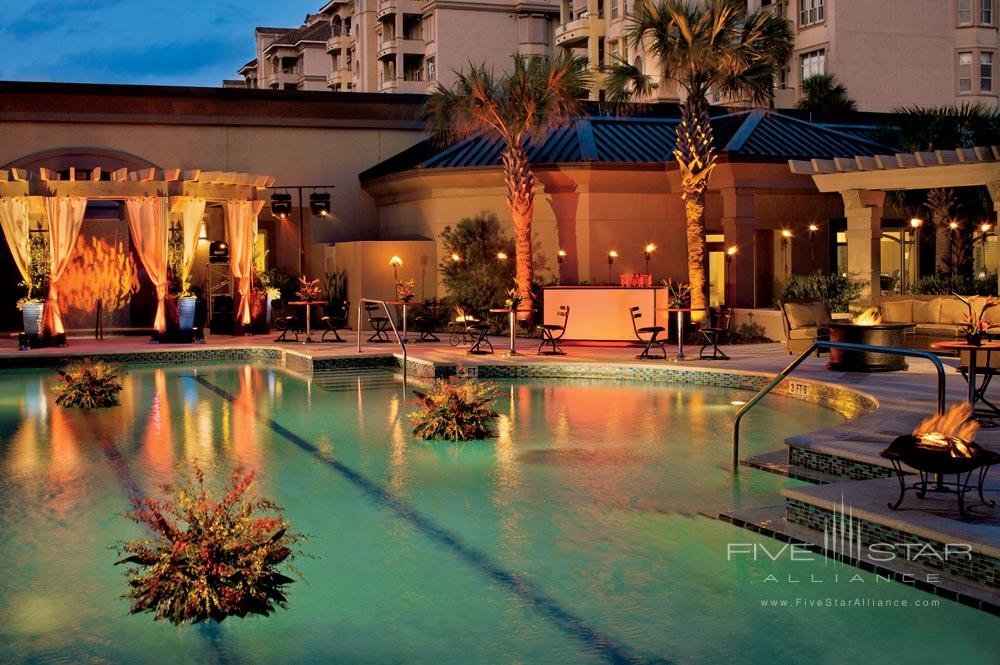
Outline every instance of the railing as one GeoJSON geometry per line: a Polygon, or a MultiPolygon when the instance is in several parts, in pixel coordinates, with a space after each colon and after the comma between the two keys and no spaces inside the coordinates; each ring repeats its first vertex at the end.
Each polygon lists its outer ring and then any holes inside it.
{"type": "Polygon", "coordinates": [[[839,349],[847,351],[872,352],[928,359],[934,364],[938,375],[937,414],[943,414],[945,407],[945,379],[944,366],[935,354],[925,351],[820,340],[814,343],[775,377],[772,381],[737,411],[734,422],[732,444],[732,473],[738,475],[739,461],[739,436],[741,420],[762,398],[768,394],[785,378],[790,374],[817,349],[839,349]]]}
{"type": "Polygon", "coordinates": [[[385,312],[389,323],[399,345],[402,351],[403,359],[402,367],[403,369],[403,387],[405,391],[407,384],[408,360],[408,356],[406,344],[406,340],[401,336],[390,312],[388,304],[384,300],[361,298],[358,303],[357,331],[358,329],[357,348],[358,353],[362,353],[362,312],[364,303],[376,303],[381,305],[385,312]]]}

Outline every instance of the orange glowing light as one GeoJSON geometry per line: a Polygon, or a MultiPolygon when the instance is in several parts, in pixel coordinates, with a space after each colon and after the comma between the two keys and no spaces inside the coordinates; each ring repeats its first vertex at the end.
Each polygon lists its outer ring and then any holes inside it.
{"type": "Polygon", "coordinates": [[[650,243],[645,246],[645,253],[649,254],[653,252],[657,249],[657,247],[654,243],[650,243]]]}
{"type": "MultiPolygon", "coordinates": [[[[971,406],[967,401],[953,405],[944,414],[932,416],[920,422],[911,434],[921,439],[921,443],[929,447],[944,447],[956,442],[949,441],[948,437],[968,442],[973,441],[980,425],[973,417],[973,411],[971,406]]],[[[965,445],[954,445],[952,449],[952,455],[971,456],[971,452],[965,445]]]]}
{"type": "Polygon", "coordinates": [[[881,324],[883,319],[880,310],[876,305],[868,308],[852,319],[852,323],[856,325],[867,326],[872,326],[881,324]]]}
{"type": "Polygon", "coordinates": [[[120,240],[114,244],[91,235],[89,242],[81,235],[77,239],[70,264],[59,281],[59,303],[62,308],[92,311],[97,300],[101,300],[106,311],[127,307],[132,295],[139,290],[138,272],[135,261],[125,242],[120,240]]]}
{"type": "Polygon", "coordinates": [[[389,265],[393,267],[399,267],[403,265],[403,261],[398,255],[393,255],[389,260],[389,265]]]}
{"type": "Polygon", "coordinates": [[[726,252],[729,257],[733,256],[738,253],[738,247],[734,245],[727,248],[726,252]]]}

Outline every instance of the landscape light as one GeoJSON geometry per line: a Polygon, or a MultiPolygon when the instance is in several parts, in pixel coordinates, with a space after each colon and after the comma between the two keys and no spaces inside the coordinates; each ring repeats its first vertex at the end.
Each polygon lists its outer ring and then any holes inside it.
{"type": "Polygon", "coordinates": [[[393,255],[389,261],[389,265],[393,267],[399,267],[403,265],[403,261],[398,255],[393,255]]]}
{"type": "Polygon", "coordinates": [[[616,250],[611,250],[608,252],[609,262],[613,262],[613,259],[618,257],[618,254],[616,250]]]}
{"type": "Polygon", "coordinates": [[[499,261],[504,261],[508,259],[508,255],[504,252],[500,251],[502,252],[498,252],[496,256],[499,261]]]}
{"type": "Polygon", "coordinates": [[[792,233],[790,230],[786,229],[782,229],[781,234],[783,238],[787,239],[792,237],[792,233]]]}
{"type": "Polygon", "coordinates": [[[650,243],[646,245],[645,249],[645,253],[648,255],[655,251],[657,247],[654,243],[650,243]]]}
{"type": "Polygon", "coordinates": [[[733,245],[728,248],[727,248],[726,252],[727,256],[731,257],[735,255],[738,251],[738,247],[735,245],[733,245]]]}
{"type": "Polygon", "coordinates": [[[312,192],[309,197],[309,203],[311,210],[314,215],[326,217],[330,214],[331,208],[331,195],[327,192],[312,192]]]}
{"type": "Polygon", "coordinates": [[[981,232],[983,233],[987,233],[992,229],[992,225],[989,223],[983,223],[980,227],[981,232]]]}
{"type": "Polygon", "coordinates": [[[808,229],[811,233],[814,233],[818,231],[818,227],[819,226],[814,223],[810,223],[812,224],[809,224],[808,229]]]}
{"type": "Polygon", "coordinates": [[[910,224],[912,228],[916,229],[922,226],[923,222],[923,220],[915,217],[910,219],[910,224]]]}
{"type": "Polygon", "coordinates": [[[461,261],[461,257],[456,253],[452,253],[451,256],[452,261],[457,262],[461,261]]]}
{"type": "Polygon", "coordinates": [[[958,229],[958,223],[954,221],[951,221],[948,226],[949,226],[949,229],[953,231],[958,229]]]}

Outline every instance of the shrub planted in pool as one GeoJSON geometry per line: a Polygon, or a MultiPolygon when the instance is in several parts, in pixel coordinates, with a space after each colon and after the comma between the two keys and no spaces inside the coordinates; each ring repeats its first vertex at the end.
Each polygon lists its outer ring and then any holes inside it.
{"type": "Polygon", "coordinates": [[[112,407],[120,404],[119,394],[123,387],[120,379],[125,373],[114,366],[101,362],[85,361],[69,365],[65,370],[56,370],[62,380],[53,388],[57,395],[55,402],[62,407],[87,409],[112,407]]]}
{"type": "Polygon", "coordinates": [[[414,434],[421,439],[461,441],[484,439],[493,436],[493,424],[499,415],[493,408],[495,389],[491,383],[473,381],[457,382],[436,381],[434,387],[426,394],[414,391],[422,406],[410,415],[414,434]]]}
{"type": "Polygon", "coordinates": [[[129,590],[122,596],[132,601],[131,613],[150,612],[175,624],[196,623],[211,619],[220,622],[229,616],[268,615],[277,608],[286,606],[285,587],[294,581],[281,571],[295,556],[294,548],[302,538],[281,515],[281,507],[266,499],[247,495],[255,477],[253,473],[233,472],[225,496],[216,500],[206,489],[202,470],[195,468],[193,482],[163,486],[169,497],[165,499],[147,498],[136,500],[133,510],[125,516],[152,531],[152,538],[125,542],[117,548],[123,558],[115,564],[131,564],[127,571],[129,590]]]}

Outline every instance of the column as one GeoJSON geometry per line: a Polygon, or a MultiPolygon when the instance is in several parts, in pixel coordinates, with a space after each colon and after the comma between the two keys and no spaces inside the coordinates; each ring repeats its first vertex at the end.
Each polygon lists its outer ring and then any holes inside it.
{"type": "Polygon", "coordinates": [[[843,199],[847,228],[846,232],[848,265],[848,270],[854,277],[862,279],[865,283],[863,290],[858,302],[863,306],[870,306],[873,302],[873,295],[879,295],[881,266],[880,262],[881,222],[885,192],[865,190],[848,190],[840,192],[843,199]]]}
{"type": "Polygon", "coordinates": [[[754,194],[734,188],[727,188],[720,191],[722,199],[722,223],[725,248],[737,247],[736,254],[726,258],[727,272],[724,287],[726,303],[732,307],[747,308],[757,307],[755,300],[757,272],[754,259],[755,255],[754,232],[756,224],[754,216],[754,194]]]}
{"type": "MultiPolygon", "coordinates": [[[[1000,229],[998,215],[1000,212],[1000,181],[986,183],[994,208],[994,218],[993,222],[994,228],[994,232],[1000,233],[1000,229]]],[[[1000,289],[1000,270],[998,270],[998,289],[1000,289]]]]}

